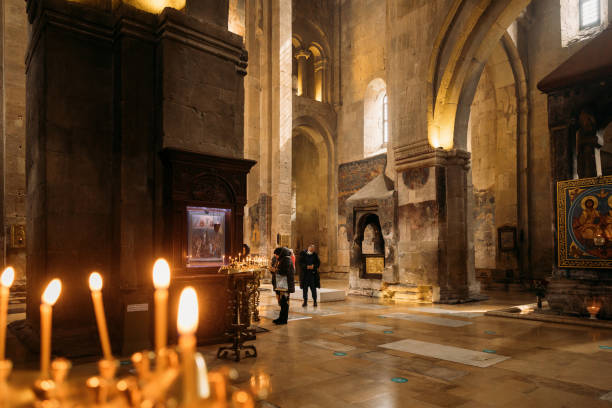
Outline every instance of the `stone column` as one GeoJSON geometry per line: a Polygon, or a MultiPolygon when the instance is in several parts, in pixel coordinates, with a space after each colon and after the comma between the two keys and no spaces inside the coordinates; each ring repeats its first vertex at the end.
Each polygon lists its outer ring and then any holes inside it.
{"type": "MultiPolygon", "coordinates": [[[[27,315],[33,327],[37,327],[40,296],[47,283],[56,276],[63,281],[62,294],[54,309],[54,347],[66,354],[98,354],[99,346],[87,339],[96,338],[96,329],[87,280],[88,274],[95,269],[103,275],[107,312],[114,350],[123,345],[123,353],[148,346],[149,319],[144,305],[151,305],[151,265],[156,257],[164,255],[164,226],[169,218],[162,213],[164,170],[159,155],[161,148],[170,147],[240,159],[244,155],[243,121],[244,85],[247,60],[241,37],[227,31],[227,22],[202,22],[207,13],[197,19],[175,9],[167,8],[158,16],[120,2],[113,9],[66,1],[27,0],[27,10],[32,33],[26,59],[26,84],[27,252],[28,258],[27,315]],[[131,304],[138,304],[139,313],[132,312],[131,304]]],[[[241,228],[242,216],[240,208],[237,212],[236,228],[241,228]]]]}
{"type": "MultiPolygon", "coordinates": [[[[104,292],[120,285],[111,272],[116,261],[113,257],[113,181],[115,163],[113,159],[113,89],[112,20],[103,12],[72,3],[29,0],[27,6],[32,32],[40,34],[31,37],[26,58],[26,151],[27,187],[27,317],[37,327],[41,294],[49,281],[57,276],[63,282],[62,294],[54,309],[54,328],[70,330],[96,331],[87,280],[88,273],[96,269],[105,275],[104,292]]],[[[96,347],[83,342],[79,346],[96,347]]]]}
{"type": "Polygon", "coordinates": [[[327,59],[321,58],[315,62],[314,69],[315,73],[314,77],[315,83],[315,99],[321,102],[326,102],[325,98],[326,92],[325,80],[326,76],[327,66],[327,59]]]}
{"type": "Polygon", "coordinates": [[[399,279],[401,284],[432,285],[434,301],[444,303],[467,299],[478,290],[473,277],[468,275],[468,239],[467,216],[468,204],[467,175],[470,153],[456,149],[450,150],[434,149],[425,141],[418,144],[396,148],[396,168],[398,172],[398,221],[400,234],[399,241],[399,279]]]}
{"type": "Polygon", "coordinates": [[[311,54],[306,51],[301,50],[296,53],[295,57],[298,61],[297,96],[303,96],[307,91],[307,61],[311,54]]]}
{"type": "Polygon", "coordinates": [[[291,227],[291,185],[292,151],[292,21],[292,5],[291,0],[272,0],[271,53],[272,72],[271,85],[271,104],[270,108],[271,120],[270,127],[272,139],[272,149],[271,153],[272,167],[271,183],[272,209],[272,245],[276,245],[276,237],[288,237],[287,242],[290,242],[291,227]]]}

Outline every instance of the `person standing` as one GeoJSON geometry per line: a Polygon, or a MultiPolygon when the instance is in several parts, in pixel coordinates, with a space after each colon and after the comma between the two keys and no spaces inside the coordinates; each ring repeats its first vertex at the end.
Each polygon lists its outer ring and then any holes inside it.
{"type": "Polygon", "coordinates": [[[275,249],[274,254],[276,259],[273,278],[273,287],[277,295],[277,299],[281,309],[279,317],[273,321],[274,324],[281,325],[287,324],[288,318],[290,294],[295,292],[294,277],[295,271],[291,257],[291,253],[288,248],[280,247],[275,249]]]}
{"type": "Polygon", "coordinates": [[[315,244],[310,244],[306,250],[302,251],[299,258],[300,270],[300,286],[303,292],[303,307],[307,307],[308,297],[308,290],[310,287],[313,299],[313,306],[317,308],[317,288],[320,288],[320,279],[318,270],[320,265],[320,260],[317,253],[315,251],[315,244]]]}

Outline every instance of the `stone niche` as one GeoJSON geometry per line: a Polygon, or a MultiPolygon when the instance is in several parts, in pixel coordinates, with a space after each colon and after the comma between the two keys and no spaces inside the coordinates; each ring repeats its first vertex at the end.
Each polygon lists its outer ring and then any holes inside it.
{"type": "MultiPolygon", "coordinates": [[[[122,2],[99,1],[27,0],[27,9],[32,34],[26,58],[27,232],[27,311],[28,321],[37,332],[40,297],[45,285],[56,276],[63,281],[63,292],[54,310],[54,335],[65,342],[54,340],[54,347],[64,354],[98,354],[97,336],[87,280],[90,271],[97,270],[103,275],[105,304],[114,350],[125,353],[137,348],[148,347],[152,307],[152,265],[157,256],[171,256],[173,242],[168,240],[168,219],[164,214],[164,175],[169,164],[163,162],[160,153],[165,148],[240,161],[243,155],[244,76],[246,72],[247,54],[241,37],[227,30],[227,11],[214,14],[214,19],[208,20],[200,2],[197,8],[189,0],[184,11],[167,8],[157,15],[140,10],[122,2]]],[[[201,334],[199,342],[218,340],[220,330],[201,334]]],[[[215,11],[226,9],[229,2],[214,0],[215,11]]],[[[242,231],[234,237],[233,250],[242,243],[242,231]]],[[[171,293],[179,292],[180,279],[174,279],[171,293]]],[[[170,299],[171,309],[178,300],[175,295],[170,299]]],[[[181,265],[171,259],[172,267],[180,269],[181,265]]],[[[168,327],[172,335],[176,327],[168,327]]]]}
{"type": "Polygon", "coordinates": [[[350,244],[349,293],[363,295],[381,297],[383,294],[382,290],[389,284],[397,283],[397,268],[395,264],[395,240],[396,234],[395,227],[397,219],[397,195],[394,190],[393,182],[382,173],[371,181],[346,200],[346,214],[348,229],[347,234],[352,237],[350,244]]]}

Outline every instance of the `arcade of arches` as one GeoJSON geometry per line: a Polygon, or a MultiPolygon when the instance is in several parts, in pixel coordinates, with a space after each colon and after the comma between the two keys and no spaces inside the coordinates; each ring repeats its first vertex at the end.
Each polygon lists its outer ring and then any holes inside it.
{"type": "MultiPolygon", "coordinates": [[[[224,237],[228,249],[248,244],[251,253],[269,258],[277,246],[289,246],[297,253],[314,243],[321,261],[320,274],[325,283],[361,300],[455,304],[483,300],[500,289],[524,297],[546,282],[550,313],[586,317],[589,303],[600,305],[599,319],[612,319],[612,198],[612,127],[612,60],[612,0],[3,0],[0,9],[0,218],[4,231],[0,238],[4,263],[16,267],[14,295],[30,314],[36,311],[41,286],[51,274],[66,273],[69,290],[81,290],[75,276],[84,271],[68,272],[74,259],[83,259],[84,268],[111,269],[110,293],[121,300],[111,307],[118,316],[127,303],[146,303],[152,287],[145,271],[154,255],[166,254],[188,270],[189,254],[174,223],[196,202],[210,201],[229,214],[224,237]],[[562,208],[556,182],[588,180],[602,187],[595,211],[583,202],[562,208]],[[200,154],[217,167],[211,171],[191,156],[200,154]],[[559,216],[565,210],[581,212],[575,218],[559,216]]],[[[75,321],[92,323],[74,307],[86,298],[76,298],[57,310],[75,321]]],[[[584,192],[577,187],[567,197],[584,192]]]]}

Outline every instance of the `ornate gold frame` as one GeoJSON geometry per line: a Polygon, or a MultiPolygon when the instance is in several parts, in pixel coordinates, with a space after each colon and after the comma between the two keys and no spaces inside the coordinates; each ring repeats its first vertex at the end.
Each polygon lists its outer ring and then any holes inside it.
{"type": "Polygon", "coordinates": [[[566,193],[569,190],[584,189],[599,186],[610,188],[612,187],[612,176],[603,176],[605,177],[590,178],[562,181],[557,182],[557,198],[556,202],[557,208],[557,243],[558,265],[561,268],[596,268],[601,269],[608,268],[612,268],[612,259],[572,259],[568,257],[570,244],[567,239],[568,233],[568,227],[567,223],[569,205],[566,199],[566,193]]]}

